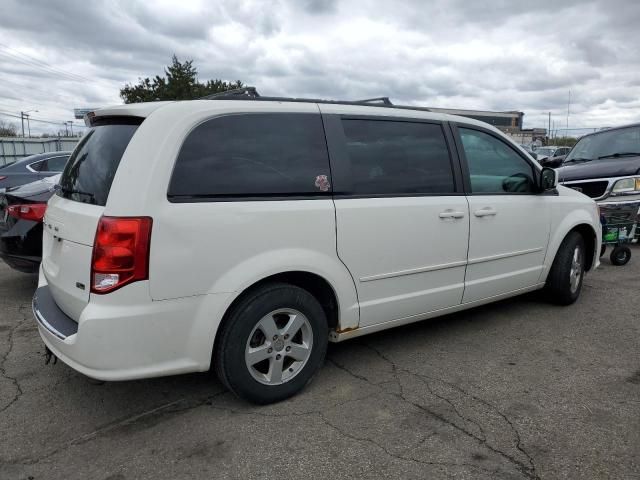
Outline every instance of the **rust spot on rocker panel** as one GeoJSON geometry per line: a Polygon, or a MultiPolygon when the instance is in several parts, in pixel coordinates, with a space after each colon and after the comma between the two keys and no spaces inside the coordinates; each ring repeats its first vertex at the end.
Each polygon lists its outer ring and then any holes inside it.
{"type": "Polygon", "coordinates": [[[356,330],[358,329],[357,325],[356,327],[350,327],[342,329],[336,329],[335,332],[336,334],[340,334],[345,333],[356,330]]]}

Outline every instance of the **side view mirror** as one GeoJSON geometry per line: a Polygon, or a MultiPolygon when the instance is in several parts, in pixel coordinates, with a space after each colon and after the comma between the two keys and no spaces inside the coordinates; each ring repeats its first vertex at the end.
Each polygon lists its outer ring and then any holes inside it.
{"type": "Polygon", "coordinates": [[[552,168],[544,167],[541,171],[539,179],[539,190],[542,192],[555,189],[558,184],[558,172],[552,168]]]}

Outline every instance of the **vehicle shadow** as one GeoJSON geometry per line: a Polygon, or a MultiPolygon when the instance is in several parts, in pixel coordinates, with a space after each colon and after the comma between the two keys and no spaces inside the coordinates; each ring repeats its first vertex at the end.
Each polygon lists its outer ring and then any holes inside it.
{"type": "MultiPolygon", "coordinates": [[[[361,346],[375,344],[379,349],[400,348],[410,339],[424,339],[422,348],[426,349],[441,342],[450,343],[452,338],[469,336],[479,329],[499,329],[510,321],[509,316],[520,316],[523,312],[546,306],[537,291],[522,296],[479,307],[473,309],[386,330],[336,344],[330,343],[328,348],[327,361],[319,374],[325,387],[331,382],[329,378],[333,360],[343,355],[348,355],[351,362],[368,361],[365,357],[359,358],[358,351],[361,346]]],[[[110,410],[118,410],[117,404],[125,410],[131,405],[163,405],[181,401],[186,405],[204,404],[213,398],[224,394],[226,390],[213,372],[194,373],[147,379],[116,382],[103,382],[90,379],[59,362],[53,368],[52,374],[56,376],[60,375],[60,386],[65,392],[66,401],[76,404],[86,403],[87,409],[96,402],[111,405],[110,410]]],[[[239,406],[247,406],[247,403],[230,395],[231,401],[239,406]]]]}

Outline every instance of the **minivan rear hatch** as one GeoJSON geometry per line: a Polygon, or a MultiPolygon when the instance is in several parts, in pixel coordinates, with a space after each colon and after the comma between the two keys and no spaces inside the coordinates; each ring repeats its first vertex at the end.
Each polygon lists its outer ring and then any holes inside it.
{"type": "Polygon", "coordinates": [[[44,220],[42,269],[55,302],[68,316],[77,321],[89,300],[92,254],[97,226],[106,204],[112,182],[126,148],[143,119],[135,117],[95,118],[90,129],[83,137],[71,156],[63,172],[55,194],[49,202],[44,220]]]}

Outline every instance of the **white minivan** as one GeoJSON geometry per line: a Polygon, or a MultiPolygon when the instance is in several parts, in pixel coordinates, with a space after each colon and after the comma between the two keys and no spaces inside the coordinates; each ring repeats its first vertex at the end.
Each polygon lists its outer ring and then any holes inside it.
{"type": "Polygon", "coordinates": [[[131,104],[95,111],[86,118],[91,127],[71,156],[44,218],[43,258],[33,308],[42,339],[53,354],[84,375],[103,380],[125,380],[216,369],[221,381],[234,393],[253,402],[267,403],[285,399],[303,388],[323,364],[327,344],[545,288],[547,298],[565,306],[579,298],[585,271],[596,268],[602,236],[596,204],[583,194],[558,185],[554,170],[541,168],[530,156],[497,129],[475,120],[404,107],[310,100],[233,97],[222,99],[131,104]]]}

